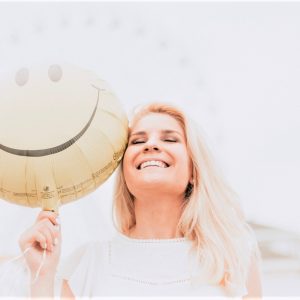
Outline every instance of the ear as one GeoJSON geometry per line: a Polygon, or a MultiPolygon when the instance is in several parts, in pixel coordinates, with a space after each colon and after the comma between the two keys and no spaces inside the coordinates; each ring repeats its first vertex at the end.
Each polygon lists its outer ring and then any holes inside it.
{"type": "Polygon", "coordinates": [[[189,199],[189,198],[191,195],[193,191],[194,186],[193,184],[189,182],[186,188],[184,196],[185,199],[189,199]]]}
{"type": "Polygon", "coordinates": [[[194,179],[192,175],[189,181],[190,184],[193,185],[194,185],[194,179]]]}

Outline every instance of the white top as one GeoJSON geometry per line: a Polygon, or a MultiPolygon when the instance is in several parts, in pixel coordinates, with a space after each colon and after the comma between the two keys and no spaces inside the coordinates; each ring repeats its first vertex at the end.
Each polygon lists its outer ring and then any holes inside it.
{"type": "MultiPolygon", "coordinates": [[[[188,255],[191,248],[192,242],[186,238],[162,239],[138,239],[130,238],[118,232],[111,241],[97,241],[86,244],[75,251],[71,255],[66,261],[62,263],[57,272],[57,278],[67,280],[71,289],[76,297],[129,296],[199,296],[224,297],[225,293],[222,287],[208,284],[192,284],[191,279],[191,275],[199,271],[199,266],[197,267],[195,255],[188,255]]],[[[243,286],[237,293],[236,298],[246,294],[246,290],[243,286]]]]}

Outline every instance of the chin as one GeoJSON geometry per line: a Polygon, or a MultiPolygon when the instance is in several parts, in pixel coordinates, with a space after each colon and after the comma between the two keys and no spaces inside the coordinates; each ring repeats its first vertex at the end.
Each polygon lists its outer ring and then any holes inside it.
{"type": "Polygon", "coordinates": [[[147,188],[154,188],[166,186],[174,186],[174,183],[167,180],[166,181],[166,176],[144,176],[139,178],[138,183],[135,184],[138,186],[140,186],[146,189],[147,188]]]}
{"type": "Polygon", "coordinates": [[[168,191],[173,194],[173,193],[184,194],[186,187],[183,183],[177,181],[171,180],[167,176],[159,177],[160,176],[154,177],[150,176],[145,178],[139,178],[138,183],[135,184],[135,186],[139,186],[141,189],[146,190],[152,190],[156,192],[160,190],[163,191],[168,191]]]}
{"type": "Polygon", "coordinates": [[[164,174],[138,174],[140,175],[138,180],[140,181],[149,182],[170,182],[170,177],[164,174]]]}

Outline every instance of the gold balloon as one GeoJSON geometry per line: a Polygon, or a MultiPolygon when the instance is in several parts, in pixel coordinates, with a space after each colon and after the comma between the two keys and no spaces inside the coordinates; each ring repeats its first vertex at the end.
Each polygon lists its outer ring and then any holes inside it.
{"type": "Polygon", "coordinates": [[[127,117],[116,97],[105,82],[91,72],[69,65],[54,65],[29,69],[23,67],[15,74],[0,83],[0,197],[16,204],[33,207],[41,207],[45,210],[53,210],[57,211],[59,206],[79,198],[93,191],[111,175],[120,161],[127,145],[128,123],[127,117]]]}

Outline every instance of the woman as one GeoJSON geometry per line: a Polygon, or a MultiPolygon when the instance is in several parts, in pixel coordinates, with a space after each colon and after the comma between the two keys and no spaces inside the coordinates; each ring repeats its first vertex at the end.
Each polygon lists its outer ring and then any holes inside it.
{"type": "Polygon", "coordinates": [[[57,272],[60,250],[61,238],[56,213],[41,212],[36,224],[19,238],[22,251],[34,244],[34,251],[28,251],[25,256],[33,279],[38,269],[41,257],[41,247],[46,247],[48,255],[36,281],[31,286],[31,296],[53,296],[54,286],[64,297],[85,296],[119,295],[128,296],[173,296],[240,296],[257,297],[261,296],[260,276],[257,263],[259,256],[255,238],[230,190],[215,170],[208,151],[195,127],[181,111],[170,105],[150,104],[136,113],[130,125],[128,145],[121,164],[115,185],[113,218],[117,231],[116,236],[109,242],[91,243],[76,250],[57,272]],[[63,279],[62,288],[56,283],[63,279]]]}

